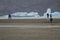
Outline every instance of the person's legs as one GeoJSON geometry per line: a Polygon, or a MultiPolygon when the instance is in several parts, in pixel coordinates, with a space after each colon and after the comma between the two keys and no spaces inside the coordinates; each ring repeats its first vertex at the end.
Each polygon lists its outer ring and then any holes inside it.
{"type": "Polygon", "coordinates": [[[50,23],[52,23],[53,19],[51,17],[50,19],[50,23]]]}

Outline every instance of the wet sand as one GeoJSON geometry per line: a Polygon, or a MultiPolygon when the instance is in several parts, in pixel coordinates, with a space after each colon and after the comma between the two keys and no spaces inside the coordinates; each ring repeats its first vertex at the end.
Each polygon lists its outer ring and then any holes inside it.
{"type": "Polygon", "coordinates": [[[30,28],[26,29],[28,28],[22,29],[18,27],[6,27],[8,28],[4,27],[6,28],[0,28],[0,40],[60,40],[60,28],[30,28]]]}
{"type": "Polygon", "coordinates": [[[20,23],[22,24],[3,24],[5,25],[1,24],[0,25],[0,40],[60,40],[60,26],[58,25],[54,25],[48,24],[49,25],[45,24],[47,25],[44,24],[39,24],[41,23],[32,24],[34,23],[30,24],[31,23],[26,24],[20,23]]]}
{"type": "MultiPolygon", "coordinates": [[[[37,22],[33,23],[35,22],[29,23],[21,23],[23,22],[19,23],[15,22],[17,23],[9,23],[5,22],[7,23],[0,23],[0,40],[60,40],[60,23],[51,23],[53,24],[49,23],[41,23],[37,22]]],[[[9,22],[10,22],[10,21],[9,20],[9,22]]]]}
{"type": "MultiPolygon", "coordinates": [[[[32,19],[34,18],[26,19],[28,18],[24,19],[0,19],[0,23],[50,23],[49,19],[45,18],[39,19],[41,18],[32,19]]],[[[54,18],[53,21],[53,23],[60,23],[60,18],[54,18]]]]}

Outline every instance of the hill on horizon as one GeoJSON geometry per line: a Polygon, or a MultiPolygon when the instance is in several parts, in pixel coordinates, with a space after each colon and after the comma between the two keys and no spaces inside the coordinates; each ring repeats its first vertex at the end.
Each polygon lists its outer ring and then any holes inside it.
{"type": "Polygon", "coordinates": [[[52,10],[52,12],[57,11],[59,11],[60,13],[60,0],[0,0],[0,16],[3,15],[4,15],[16,12],[34,12],[34,11],[39,13],[39,15],[42,15],[46,12],[47,8],[51,8],[52,10]]]}

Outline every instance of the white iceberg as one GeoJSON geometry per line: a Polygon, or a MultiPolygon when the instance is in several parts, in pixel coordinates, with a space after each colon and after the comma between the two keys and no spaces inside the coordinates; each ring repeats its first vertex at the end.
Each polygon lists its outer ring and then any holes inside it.
{"type": "MultiPolygon", "coordinates": [[[[60,12],[52,12],[54,13],[51,12],[51,8],[48,8],[46,12],[45,12],[43,16],[41,16],[37,13],[39,12],[28,12],[30,13],[26,12],[16,12],[11,14],[11,18],[13,19],[17,19],[24,18],[22,19],[27,18],[38,18],[36,19],[40,18],[39,19],[43,18],[47,18],[47,12],[50,16],[51,13],[53,18],[60,18],[60,12]]],[[[0,16],[0,19],[8,19],[8,15],[3,15],[5,16],[0,16]]],[[[49,16],[49,18],[50,18],[50,17],[49,16]]]]}
{"type": "Polygon", "coordinates": [[[12,17],[16,16],[14,17],[22,16],[26,16],[27,14],[27,12],[18,12],[11,14],[12,17]]]}
{"type": "MultiPolygon", "coordinates": [[[[41,16],[37,13],[39,12],[28,12],[30,13],[26,12],[18,12],[10,14],[12,19],[16,19],[23,18],[37,18],[41,16]]],[[[0,16],[1,19],[8,19],[8,15],[3,15],[5,16],[0,16]]]]}
{"type": "MultiPolygon", "coordinates": [[[[47,13],[50,15],[51,13],[53,18],[60,18],[60,12],[52,12],[54,13],[51,12],[51,8],[48,8],[46,13],[44,13],[43,17],[47,17],[47,13]]],[[[50,16],[48,17],[50,18],[50,16]]]]}
{"type": "Polygon", "coordinates": [[[30,13],[24,12],[17,12],[10,15],[13,17],[40,17],[38,13],[39,12],[28,12],[30,13]]]}
{"type": "Polygon", "coordinates": [[[52,12],[52,17],[56,18],[60,18],[60,12],[54,12],[53,14],[52,12]]]}
{"type": "MultiPolygon", "coordinates": [[[[60,12],[54,12],[52,13],[51,13],[53,18],[60,18],[60,12]]],[[[47,13],[44,13],[43,17],[47,17],[47,13]]]]}

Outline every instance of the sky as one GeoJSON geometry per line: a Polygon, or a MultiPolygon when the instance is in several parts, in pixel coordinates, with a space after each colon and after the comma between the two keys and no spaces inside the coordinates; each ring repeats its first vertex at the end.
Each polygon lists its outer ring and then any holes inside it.
{"type": "Polygon", "coordinates": [[[17,12],[38,12],[41,17],[44,13],[45,13],[47,8],[51,8],[52,10],[52,12],[57,11],[59,11],[60,13],[60,0],[0,0],[0,16],[3,15],[9,14],[12,13],[10,14],[17,12]]]}

